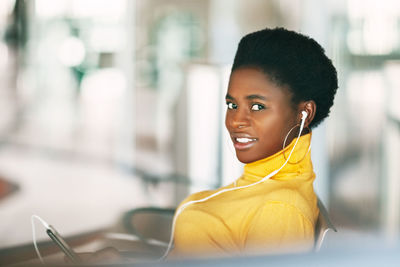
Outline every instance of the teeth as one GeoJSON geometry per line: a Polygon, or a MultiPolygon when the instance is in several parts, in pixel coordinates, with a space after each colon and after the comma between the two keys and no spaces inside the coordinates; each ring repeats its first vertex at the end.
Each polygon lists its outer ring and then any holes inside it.
{"type": "Polygon", "coordinates": [[[242,143],[246,143],[251,142],[256,140],[257,139],[242,138],[236,138],[236,141],[242,143]]]}

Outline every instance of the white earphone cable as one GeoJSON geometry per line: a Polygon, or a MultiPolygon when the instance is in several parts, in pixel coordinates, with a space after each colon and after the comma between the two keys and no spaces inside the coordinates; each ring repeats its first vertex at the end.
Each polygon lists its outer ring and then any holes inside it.
{"type": "Polygon", "coordinates": [[[159,261],[164,260],[168,255],[172,247],[173,239],[175,231],[175,224],[178,217],[183,210],[188,206],[192,204],[203,202],[208,200],[223,193],[236,190],[250,187],[261,183],[265,181],[276,174],[286,165],[290,158],[297,144],[303,130],[305,121],[307,115],[303,115],[298,136],[292,149],[287,159],[282,166],[278,169],[272,172],[259,181],[256,182],[248,185],[237,187],[231,188],[227,188],[217,192],[209,196],[199,200],[195,200],[187,202],[180,207],[175,214],[173,220],[170,238],[167,249],[161,258],[159,258],[159,261]]]}
{"type": "Polygon", "coordinates": [[[42,264],[46,264],[45,263],[41,255],[37,245],[36,238],[35,224],[34,219],[36,219],[40,221],[46,229],[48,229],[50,228],[49,224],[44,221],[43,219],[36,215],[32,215],[31,217],[32,233],[34,246],[37,254],[42,264]]]}

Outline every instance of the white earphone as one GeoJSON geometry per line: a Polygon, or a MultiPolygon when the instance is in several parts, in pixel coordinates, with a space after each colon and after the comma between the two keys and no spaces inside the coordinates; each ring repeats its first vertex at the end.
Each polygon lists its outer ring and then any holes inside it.
{"type": "Polygon", "coordinates": [[[305,111],[300,112],[302,113],[302,117],[301,120],[304,121],[305,121],[306,117],[307,119],[308,113],[305,111]]]}
{"type": "Polygon", "coordinates": [[[303,110],[301,113],[302,113],[302,115],[300,127],[300,133],[301,133],[304,127],[305,121],[308,115],[308,114],[307,112],[303,110]]]}

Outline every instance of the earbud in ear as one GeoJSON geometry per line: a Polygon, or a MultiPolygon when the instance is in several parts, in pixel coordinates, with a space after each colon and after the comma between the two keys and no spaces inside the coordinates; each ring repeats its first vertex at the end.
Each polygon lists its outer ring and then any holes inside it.
{"type": "Polygon", "coordinates": [[[302,116],[301,120],[305,120],[307,118],[308,114],[306,111],[302,111],[302,116]]]}

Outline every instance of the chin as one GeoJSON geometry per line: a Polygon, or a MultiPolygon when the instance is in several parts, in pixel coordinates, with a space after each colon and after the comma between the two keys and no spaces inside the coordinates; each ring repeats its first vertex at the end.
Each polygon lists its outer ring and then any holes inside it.
{"type": "Polygon", "coordinates": [[[245,164],[257,161],[259,159],[255,159],[255,158],[248,155],[242,155],[238,153],[236,153],[236,156],[237,158],[240,162],[245,164]]]}

